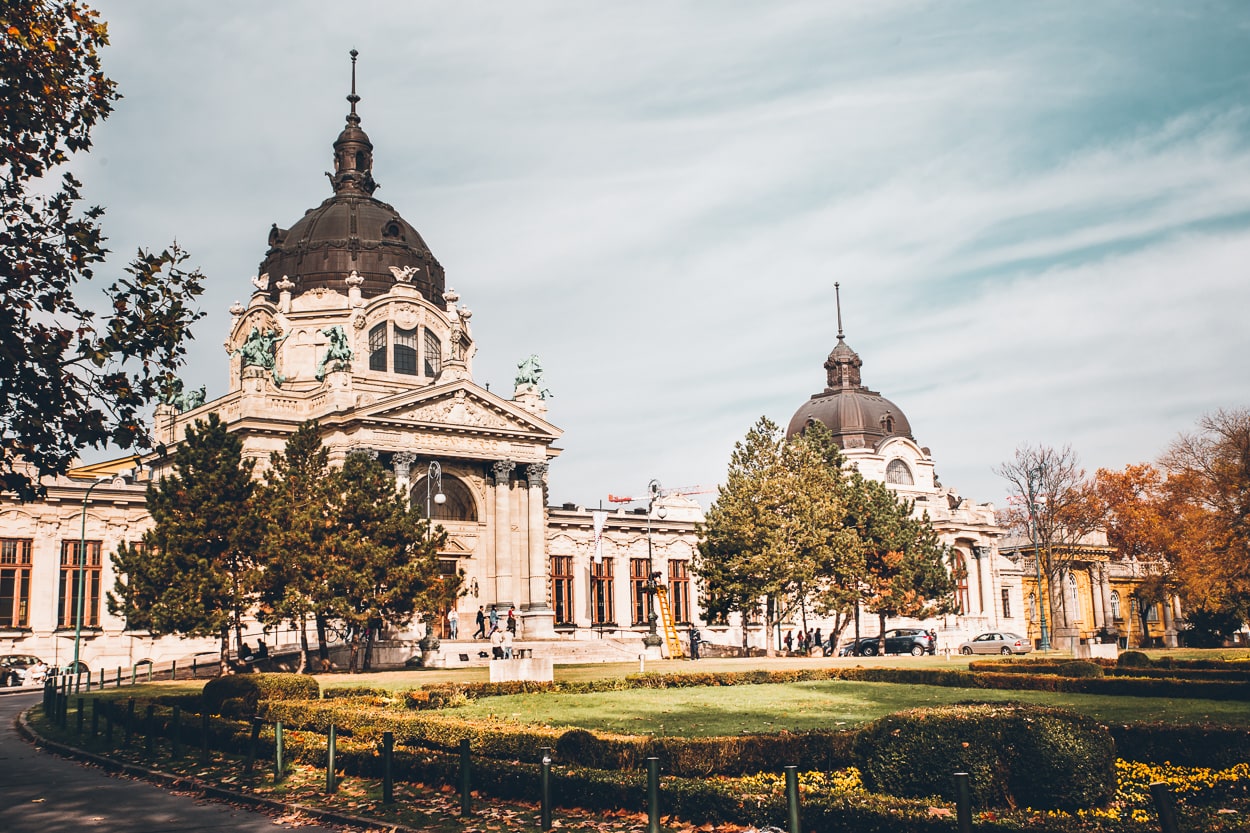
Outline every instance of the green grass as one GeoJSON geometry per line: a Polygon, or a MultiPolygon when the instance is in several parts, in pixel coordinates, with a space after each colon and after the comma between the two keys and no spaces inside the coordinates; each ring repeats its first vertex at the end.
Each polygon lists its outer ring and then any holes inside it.
{"type": "Polygon", "coordinates": [[[1110,723],[1160,722],[1178,724],[1199,723],[1250,727],[1250,710],[1241,702],[1124,697],[1025,691],[1003,691],[841,681],[822,681],[774,685],[750,685],[711,688],[651,689],[583,694],[534,694],[484,698],[454,710],[467,718],[493,718],[525,723],[636,734],[712,736],[785,730],[795,731],[852,727],[902,709],[948,704],[968,700],[991,701],[1013,700],[1071,709],[1110,723]]]}

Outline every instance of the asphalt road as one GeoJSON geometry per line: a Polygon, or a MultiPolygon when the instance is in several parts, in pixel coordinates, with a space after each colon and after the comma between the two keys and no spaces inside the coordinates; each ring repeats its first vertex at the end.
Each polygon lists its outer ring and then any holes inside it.
{"type": "Polygon", "coordinates": [[[261,813],[185,795],[172,794],[153,784],[123,776],[114,776],[93,767],[41,751],[21,737],[14,726],[17,714],[40,701],[39,692],[0,697],[0,831],[7,833],[82,833],[164,833],[168,831],[238,831],[264,833],[296,827],[308,833],[328,833],[340,829],[303,823],[289,825],[280,823],[261,813]]]}

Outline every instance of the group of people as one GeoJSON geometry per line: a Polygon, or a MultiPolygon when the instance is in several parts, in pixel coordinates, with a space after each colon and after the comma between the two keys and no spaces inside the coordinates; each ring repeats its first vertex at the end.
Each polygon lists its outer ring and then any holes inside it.
{"type": "Polygon", "coordinates": [[[503,628],[499,626],[500,618],[497,607],[492,606],[488,614],[483,606],[479,606],[476,616],[476,629],[473,635],[474,639],[481,638],[488,639],[491,644],[491,654],[493,659],[511,659],[514,653],[514,642],[517,630],[517,619],[514,607],[509,606],[503,628]],[[489,622],[489,631],[486,629],[489,622]]]}
{"type": "Polygon", "coordinates": [[[798,654],[807,655],[814,648],[818,648],[827,655],[833,651],[832,634],[827,646],[822,638],[822,629],[818,627],[814,629],[799,629],[796,637],[793,630],[787,631],[782,641],[787,653],[793,653],[797,649],[798,654]]]}

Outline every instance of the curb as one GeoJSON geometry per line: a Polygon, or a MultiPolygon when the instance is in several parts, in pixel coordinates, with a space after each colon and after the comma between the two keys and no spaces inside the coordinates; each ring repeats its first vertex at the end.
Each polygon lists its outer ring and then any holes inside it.
{"type": "Polygon", "coordinates": [[[189,789],[202,797],[237,803],[275,812],[297,812],[311,819],[344,827],[373,831],[382,829],[398,833],[424,833],[423,829],[413,828],[400,824],[350,815],[300,804],[287,803],[226,789],[189,776],[181,776],[135,764],[125,763],[43,737],[30,726],[28,716],[33,707],[17,715],[16,726],[23,738],[37,747],[64,757],[89,763],[109,772],[119,773],[144,780],[166,788],[189,789]]]}

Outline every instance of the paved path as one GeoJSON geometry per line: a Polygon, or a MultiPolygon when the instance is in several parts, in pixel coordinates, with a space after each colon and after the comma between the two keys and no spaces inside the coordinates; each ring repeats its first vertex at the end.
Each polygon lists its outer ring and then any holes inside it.
{"type": "Polygon", "coordinates": [[[238,831],[271,833],[296,826],[309,833],[329,833],[337,829],[309,824],[285,825],[260,813],[184,795],[174,794],[147,782],[109,775],[98,769],[36,749],[19,735],[14,725],[17,714],[40,701],[40,694],[0,696],[0,831],[11,833],[160,833],[167,831],[238,831]]]}

